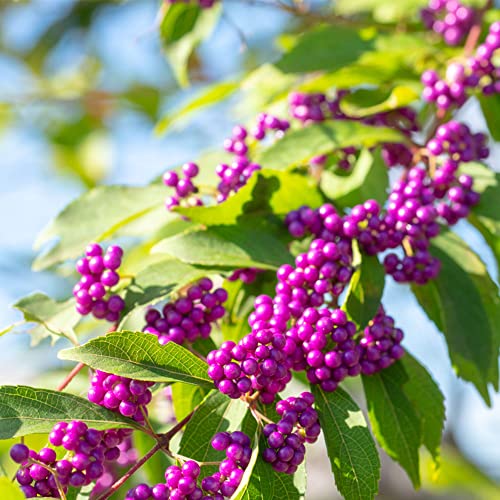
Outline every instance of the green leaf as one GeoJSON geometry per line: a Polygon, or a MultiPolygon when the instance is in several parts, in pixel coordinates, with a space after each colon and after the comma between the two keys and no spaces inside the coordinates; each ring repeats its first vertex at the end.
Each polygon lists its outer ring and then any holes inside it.
{"type": "Polygon", "coordinates": [[[343,307],[353,321],[362,327],[366,326],[371,319],[376,315],[380,306],[385,284],[385,274],[384,267],[381,265],[376,257],[363,254],[361,264],[354,273],[349,285],[346,301],[343,307]]]}
{"type": "Polygon", "coordinates": [[[390,111],[410,104],[419,98],[420,94],[413,87],[400,85],[388,90],[378,88],[374,89],[358,89],[342,98],[340,105],[342,111],[350,116],[358,118],[366,117],[375,114],[390,111]]]}
{"type": "Polygon", "coordinates": [[[94,404],[86,399],[73,395],[61,392],[24,386],[0,386],[0,439],[5,439],[37,433],[49,433],[54,425],[60,421],[68,422],[76,419],[84,421],[91,427],[98,429],[106,429],[120,427],[141,428],[136,422],[121,415],[94,404]]]}
{"type": "Polygon", "coordinates": [[[490,133],[495,141],[500,141],[500,96],[496,94],[489,96],[485,96],[480,93],[478,99],[490,133]]]}
{"type": "Polygon", "coordinates": [[[373,431],[379,443],[389,456],[399,463],[407,473],[415,488],[420,485],[419,468],[419,451],[422,433],[419,417],[405,393],[403,387],[409,379],[400,364],[396,364],[374,375],[362,377],[366,397],[368,412],[373,431]]]}
{"type": "Polygon", "coordinates": [[[387,168],[378,150],[371,152],[363,149],[352,171],[349,175],[341,175],[326,171],[323,173],[321,181],[321,188],[326,195],[337,204],[346,207],[351,207],[369,198],[374,199],[383,204],[387,197],[386,193],[389,181],[388,177],[387,168]]]}
{"type": "Polygon", "coordinates": [[[180,3],[173,3],[165,7],[164,14],[160,24],[160,37],[165,46],[178,40],[187,33],[192,30],[195,25],[201,10],[200,7],[194,4],[180,3]]]}
{"type": "Polygon", "coordinates": [[[154,131],[158,135],[162,135],[175,123],[189,115],[195,111],[213,105],[222,101],[234,93],[240,87],[239,83],[233,82],[224,82],[224,81],[209,86],[180,108],[164,116],[157,124],[154,131]]]}
{"type": "Polygon", "coordinates": [[[10,500],[24,500],[26,498],[17,482],[12,482],[8,477],[2,476],[4,477],[0,477],[0,495],[3,499],[10,500]]]}
{"type": "Polygon", "coordinates": [[[123,314],[124,316],[133,309],[141,305],[148,304],[171,295],[186,285],[207,275],[207,270],[201,270],[184,263],[176,259],[168,259],[153,264],[147,267],[138,273],[127,287],[125,297],[125,308],[123,314]]]}
{"type": "MultiPolygon", "coordinates": [[[[246,490],[241,498],[245,500],[266,500],[270,499],[295,500],[300,500],[303,496],[304,492],[299,490],[293,481],[301,482],[301,478],[297,477],[300,473],[304,476],[305,472],[303,468],[299,468],[295,476],[276,472],[272,469],[271,465],[267,463],[259,456],[255,464],[254,469],[246,490]]],[[[265,442],[261,442],[261,449],[266,447],[265,442]]]]}
{"type": "MultiPolygon", "coordinates": [[[[231,432],[239,429],[247,411],[246,405],[240,400],[234,400],[229,398],[218,391],[214,390],[207,396],[186,426],[185,430],[180,443],[179,453],[195,460],[205,462],[220,461],[223,454],[212,448],[211,441],[214,435],[218,432],[226,431],[231,432]]],[[[212,467],[213,471],[217,469],[212,467]]]]}
{"type": "Polygon", "coordinates": [[[188,75],[188,63],[190,57],[198,45],[204,40],[210,36],[221,14],[221,5],[216,5],[209,9],[201,9],[192,28],[177,40],[165,46],[164,49],[175,76],[178,82],[181,86],[186,86],[189,84],[188,75]]]}
{"type": "Polygon", "coordinates": [[[185,348],[172,342],[162,346],[154,335],[141,332],[112,332],[105,336],[96,338],[79,347],[59,351],[59,359],[72,360],[82,362],[95,369],[134,379],[157,382],[165,382],[178,381],[210,388],[214,386],[207,374],[207,364],[185,348]]]}
{"type": "Polygon", "coordinates": [[[67,206],[40,234],[35,243],[35,249],[39,249],[48,242],[57,239],[57,241],[48,251],[38,255],[33,264],[33,270],[41,270],[69,259],[75,258],[83,254],[86,245],[91,242],[104,240],[108,238],[125,225],[141,217],[158,206],[163,204],[165,196],[165,187],[152,185],[145,187],[106,186],[98,187],[87,192],[67,206]]]}
{"type": "Polygon", "coordinates": [[[166,253],[190,264],[238,268],[255,267],[265,269],[274,269],[287,262],[292,262],[292,258],[284,243],[275,237],[270,230],[263,230],[255,226],[240,226],[213,226],[206,230],[199,230],[191,231],[163,240],[152,248],[152,253],[166,253]]]}
{"type": "Polygon", "coordinates": [[[445,414],[444,397],[435,381],[426,369],[412,356],[407,352],[404,357],[400,361],[408,377],[407,381],[404,385],[404,391],[406,395],[419,415],[422,429],[422,442],[431,454],[437,466],[440,461],[440,448],[445,419],[445,414]]]}
{"type": "Polygon", "coordinates": [[[257,155],[256,161],[267,168],[282,170],[296,166],[305,165],[314,156],[325,154],[337,149],[349,146],[364,147],[374,147],[377,143],[390,142],[405,142],[405,137],[395,130],[384,127],[374,127],[351,121],[334,121],[326,123],[316,124],[289,131],[282,139],[277,141],[267,149],[257,155]]]}
{"type": "Polygon", "coordinates": [[[332,470],[334,474],[337,488],[345,500],[365,500],[374,498],[378,490],[378,483],[380,476],[380,461],[376,447],[362,412],[356,404],[346,392],[339,388],[334,393],[326,393],[316,386],[312,388],[315,397],[315,407],[318,412],[320,422],[325,439],[332,470]]]}
{"type": "Polygon", "coordinates": [[[296,42],[290,50],[282,56],[276,65],[280,70],[286,73],[303,73],[321,70],[335,70],[355,61],[365,52],[373,48],[372,40],[363,39],[357,31],[338,25],[329,26],[321,26],[305,33],[297,38],[296,42]]]}
{"type": "Polygon", "coordinates": [[[178,382],[171,385],[173,406],[176,419],[180,421],[190,413],[207,395],[207,389],[197,386],[184,383],[178,382]]]}
{"type": "Polygon", "coordinates": [[[245,186],[223,203],[214,206],[204,207],[181,207],[176,210],[191,220],[208,226],[228,224],[235,224],[244,215],[284,215],[293,210],[305,205],[315,208],[321,205],[323,200],[315,182],[311,177],[287,171],[276,171],[265,169],[255,174],[245,186]]]}
{"type": "Polygon", "coordinates": [[[77,344],[77,340],[73,329],[77,324],[81,317],[75,309],[75,303],[73,299],[62,302],[58,302],[42,293],[34,293],[16,302],[13,306],[23,313],[24,319],[27,323],[37,323],[38,325],[30,330],[32,337],[32,346],[44,338],[48,337],[52,338],[53,343],[60,337],[66,338],[72,343],[77,344]]]}
{"type": "Polygon", "coordinates": [[[500,198],[500,175],[486,166],[479,163],[470,163],[462,165],[460,171],[473,177],[474,181],[474,190],[481,194],[481,198],[479,204],[473,207],[469,220],[483,236],[493,252],[497,262],[497,269],[500,273],[500,210],[498,210],[498,201],[500,198]]]}
{"type": "Polygon", "coordinates": [[[488,384],[492,383],[495,389],[498,385],[498,356],[500,341],[500,301],[498,288],[488,275],[485,265],[463,240],[451,232],[445,232],[433,240],[431,251],[442,263],[441,271],[433,281],[424,286],[412,286],[414,294],[428,316],[445,336],[452,364],[458,376],[474,384],[487,404],[489,404],[488,384]]]}

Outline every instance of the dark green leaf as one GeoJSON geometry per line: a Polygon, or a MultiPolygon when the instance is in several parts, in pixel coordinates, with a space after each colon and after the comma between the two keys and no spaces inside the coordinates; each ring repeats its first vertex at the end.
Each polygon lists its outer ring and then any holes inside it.
{"type": "Polygon", "coordinates": [[[313,386],[312,390],[315,396],[315,407],[318,413],[337,487],[339,491],[346,500],[365,500],[374,498],[378,490],[378,483],[380,476],[380,462],[376,447],[362,412],[356,404],[346,392],[339,388],[334,393],[326,393],[319,388],[313,386]]]}
{"type": "Polygon", "coordinates": [[[299,165],[305,165],[312,157],[331,152],[336,149],[349,146],[364,147],[372,147],[381,142],[405,142],[404,137],[396,130],[383,127],[374,127],[351,121],[332,121],[325,123],[312,125],[288,132],[282,139],[277,141],[267,149],[261,152],[257,157],[256,161],[265,167],[271,169],[282,170],[299,165]]]}
{"type": "MultiPolygon", "coordinates": [[[[239,429],[247,411],[246,405],[240,400],[234,400],[229,398],[218,391],[214,389],[205,399],[186,426],[186,428],[180,443],[179,453],[195,460],[206,462],[219,461],[223,458],[223,453],[213,449],[211,445],[211,441],[214,435],[218,432],[226,431],[231,432],[239,429]]],[[[213,470],[212,472],[217,469],[208,467],[208,471],[213,470]]]]}
{"type": "Polygon", "coordinates": [[[154,335],[141,332],[113,332],[105,336],[96,338],[79,347],[59,351],[59,358],[83,362],[92,368],[130,378],[147,381],[160,382],[178,381],[210,388],[214,386],[207,374],[207,364],[196,356],[186,349],[172,342],[162,346],[154,335]]]}
{"type": "Polygon", "coordinates": [[[340,68],[356,60],[365,52],[374,47],[371,40],[363,39],[357,31],[346,27],[335,25],[318,27],[299,36],[292,48],[276,64],[279,69],[287,73],[299,73],[323,70],[332,70],[340,68]]]}
{"type": "Polygon", "coordinates": [[[42,339],[50,336],[54,342],[61,337],[66,338],[76,345],[77,341],[73,328],[74,329],[81,317],[75,309],[75,303],[73,299],[62,302],[58,302],[42,293],[34,293],[16,302],[13,307],[17,308],[23,313],[24,319],[27,323],[37,323],[38,325],[30,330],[32,337],[32,344],[36,344],[42,339]]]}
{"type": "Polygon", "coordinates": [[[379,443],[389,456],[399,463],[407,473],[415,488],[420,485],[419,466],[419,449],[421,442],[422,431],[419,418],[411,402],[405,394],[403,387],[408,378],[401,365],[397,364],[374,375],[362,377],[366,398],[368,411],[373,431],[379,443]]]}
{"type": "Polygon", "coordinates": [[[378,258],[364,254],[360,265],[355,272],[350,282],[345,303],[343,307],[354,322],[363,327],[375,316],[380,306],[385,284],[385,274],[384,267],[379,263],[378,258]]]}
{"type": "Polygon", "coordinates": [[[213,226],[207,230],[198,230],[188,232],[163,240],[153,247],[152,252],[168,254],[190,264],[239,268],[254,267],[266,269],[275,269],[284,263],[293,261],[284,243],[275,237],[270,230],[263,230],[255,226],[239,226],[213,226]]]}
{"type": "Polygon", "coordinates": [[[482,194],[479,204],[473,207],[469,220],[481,233],[493,252],[497,262],[497,268],[500,272],[500,211],[498,207],[500,196],[500,175],[486,166],[478,163],[469,163],[462,166],[460,171],[472,176],[474,180],[474,190],[482,194]]]}
{"type": "Polygon", "coordinates": [[[98,429],[104,429],[122,427],[141,428],[137,423],[116,413],[94,404],[86,399],[73,395],[61,392],[24,386],[0,386],[0,439],[8,439],[14,437],[38,433],[49,433],[54,425],[61,421],[69,422],[76,419],[84,421],[91,427],[98,429]]]}
{"type": "Polygon", "coordinates": [[[446,232],[433,240],[430,251],[442,262],[442,268],[436,279],[424,286],[414,286],[413,290],[419,302],[429,317],[445,336],[452,364],[458,376],[474,384],[485,400],[489,405],[488,383],[498,386],[498,366],[497,362],[500,340],[500,300],[497,287],[488,275],[485,265],[463,240],[451,232],[446,232]]]}
{"type": "Polygon", "coordinates": [[[198,45],[204,40],[210,36],[221,14],[221,5],[215,5],[209,9],[202,9],[197,17],[195,22],[189,31],[184,33],[180,38],[164,47],[164,49],[175,76],[178,82],[181,86],[186,86],[189,84],[188,75],[188,63],[190,57],[198,45]]]}
{"type": "Polygon", "coordinates": [[[441,439],[444,428],[445,416],[444,396],[428,371],[412,356],[407,352],[401,360],[401,362],[408,377],[407,381],[404,385],[404,392],[410,401],[420,417],[422,432],[422,442],[431,454],[436,464],[439,464],[441,439]]]}
{"type": "Polygon", "coordinates": [[[483,96],[481,93],[478,97],[484,117],[488,126],[489,131],[491,135],[495,141],[500,141],[500,96],[496,94],[488,96],[483,96]]]}
{"type": "Polygon", "coordinates": [[[188,284],[207,275],[207,271],[195,268],[176,259],[168,259],[153,264],[147,267],[138,273],[127,287],[125,297],[125,305],[124,315],[136,307],[140,305],[148,304],[168,296],[188,284]]]}
{"type": "Polygon", "coordinates": [[[187,33],[192,30],[195,25],[201,10],[200,7],[194,4],[180,3],[174,3],[170,4],[165,4],[163,17],[160,24],[160,32],[161,40],[165,46],[178,40],[187,33]]]}
{"type": "Polygon", "coordinates": [[[388,177],[387,168],[381,157],[379,150],[371,152],[363,149],[352,171],[349,175],[340,175],[327,171],[323,173],[321,181],[321,188],[326,195],[337,204],[346,207],[351,207],[368,199],[374,199],[383,204],[387,197],[388,177]]]}
{"type": "Polygon", "coordinates": [[[101,186],[87,192],[79,198],[71,203],[44,229],[35,242],[35,248],[39,249],[48,242],[57,239],[56,243],[47,251],[38,256],[33,263],[34,270],[41,270],[69,259],[75,258],[83,254],[86,245],[91,242],[104,240],[108,238],[125,225],[141,217],[151,210],[163,204],[165,196],[165,187],[152,185],[147,187],[101,186]]]}

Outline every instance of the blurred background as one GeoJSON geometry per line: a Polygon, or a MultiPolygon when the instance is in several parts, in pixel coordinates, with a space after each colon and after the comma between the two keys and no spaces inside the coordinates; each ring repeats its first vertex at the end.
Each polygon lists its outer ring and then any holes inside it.
{"type": "MultiPolygon", "coordinates": [[[[243,111],[233,99],[181,121],[164,136],[153,133],[156,122],[210,82],[228,79],[276,57],[274,37],[297,24],[289,14],[250,0],[225,0],[224,13],[212,36],[202,44],[191,64],[192,87],[180,90],[163,53],[157,25],[159,4],[157,0],[103,1],[38,0],[14,2],[0,0],[0,329],[20,319],[20,314],[9,306],[18,299],[37,289],[59,299],[69,295],[71,284],[59,276],[31,272],[32,245],[39,231],[68,203],[89,188],[101,183],[145,184],[172,166],[197,157],[204,150],[218,148],[243,111]]],[[[492,395],[492,408],[487,408],[472,387],[458,380],[453,374],[442,338],[404,287],[389,280],[384,301],[389,314],[394,315],[407,336],[406,345],[432,373],[446,396],[447,424],[441,472],[434,474],[424,457],[424,490],[414,493],[402,470],[385,459],[380,498],[407,498],[500,499],[500,410],[500,397],[492,395]]],[[[0,384],[36,383],[41,371],[59,367],[55,352],[47,340],[30,350],[30,336],[22,333],[0,337],[0,384]],[[19,367],[21,352],[25,363],[19,367]]],[[[317,446],[309,462],[309,499],[336,498],[326,454],[317,446]]],[[[464,225],[459,230],[492,269],[496,264],[477,233],[464,225]]],[[[472,104],[462,112],[476,131],[487,131],[472,104]]]]}

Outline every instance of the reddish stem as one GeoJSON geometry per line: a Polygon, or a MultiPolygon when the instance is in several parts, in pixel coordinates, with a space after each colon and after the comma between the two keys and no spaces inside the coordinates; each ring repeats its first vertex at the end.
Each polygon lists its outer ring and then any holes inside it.
{"type": "Polygon", "coordinates": [[[97,500],[104,500],[108,498],[113,494],[143,465],[157,452],[161,449],[161,445],[158,441],[151,450],[138,461],[119,479],[107,490],[100,496],[99,496],[97,500]]]}
{"type": "Polygon", "coordinates": [[[63,391],[75,377],[85,366],[85,364],[81,362],[77,364],[65,378],[57,388],[57,391],[63,391]]]}

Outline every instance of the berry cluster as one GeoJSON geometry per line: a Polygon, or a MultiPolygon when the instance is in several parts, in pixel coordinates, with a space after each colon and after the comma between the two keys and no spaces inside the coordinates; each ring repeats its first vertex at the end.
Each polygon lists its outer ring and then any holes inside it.
{"type": "Polygon", "coordinates": [[[475,14],[473,9],[463,4],[457,0],[430,0],[428,6],[421,11],[421,16],[425,26],[441,36],[446,44],[453,46],[459,45],[466,37],[475,21],[475,14]]]}
{"type": "Polygon", "coordinates": [[[300,464],[305,460],[305,449],[304,442],[315,443],[321,431],[317,413],[312,407],[315,397],[309,392],[304,392],[298,397],[292,397],[279,401],[276,405],[276,411],[281,418],[277,424],[268,424],[263,428],[263,433],[267,440],[269,448],[264,449],[262,456],[264,460],[272,465],[273,469],[281,473],[294,474],[300,464]]]}
{"type": "Polygon", "coordinates": [[[214,449],[218,451],[225,451],[226,457],[219,465],[219,471],[210,476],[204,478],[201,483],[202,489],[207,493],[214,496],[209,498],[221,499],[232,496],[238,487],[242,479],[244,472],[250,461],[252,453],[250,438],[244,433],[239,431],[230,433],[224,432],[217,433],[212,440],[211,444],[214,449]]]}
{"type": "Polygon", "coordinates": [[[54,449],[46,447],[41,449],[38,453],[23,444],[17,444],[12,447],[10,455],[13,460],[21,465],[15,476],[27,498],[38,497],[60,497],[59,487],[66,493],[69,485],[77,488],[88,485],[98,480],[103,474],[106,463],[115,462],[120,454],[119,446],[125,439],[129,437],[132,431],[127,429],[100,431],[88,427],[83,421],[73,421],[69,423],[61,422],[55,425],[49,435],[49,443],[56,447],[62,446],[68,453],[65,459],[58,460],[54,449]]]}
{"type": "Polygon", "coordinates": [[[194,195],[198,190],[193,183],[193,179],[199,174],[199,168],[195,163],[189,162],[182,166],[182,170],[183,177],[179,177],[178,173],[172,170],[166,172],[163,176],[163,183],[168,187],[175,188],[175,194],[166,198],[165,205],[168,210],[180,205],[182,200],[186,200],[187,204],[190,205],[199,206],[203,204],[200,198],[194,195]]]}
{"type": "Polygon", "coordinates": [[[199,464],[192,460],[186,461],[181,467],[174,465],[167,468],[165,472],[166,482],[157,484],[152,487],[142,483],[128,491],[125,500],[212,500],[223,500],[232,496],[240,484],[245,469],[249,464],[252,452],[250,438],[239,430],[231,433],[223,432],[216,434],[212,440],[212,447],[219,451],[225,451],[227,457],[219,464],[219,471],[202,479],[199,486],[198,482],[201,470],[199,464]]]}
{"type": "Polygon", "coordinates": [[[143,329],[144,332],[157,335],[159,343],[163,345],[171,341],[180,344],[187,342],[192,343],[201,338],[208,338],[212,329],[212,324],[224,316],[225,312],[224,303],[228,297],[226,290],[219,288],[212,291],[213,283],[209,278],[203,278],[196,283],[190,286],[183,295],[173,302],[166,303],[161,312],[153,308],[149,309],[145,315],[146,325],[143,329]]]}
{"type": "Polygon", "coordinates": [[[248,393],[259,392],[259,399],[265,404],[271,404],[276,394],[281,391],[291,379],[291,373],[287,365],[289,357],[295,349],[295,345],[291,345],[277,328],[264,328],[260,330],[253,331],[244,337],[236,344],[231,341],[224,342],[219,349],[210,352],[207,357],[209,377],[215,382],[215,386],[224,394],[236,399],[248,393]]]}
{"type": "Polygon", "coordinates": [[[85,257],[78,260],[75,268],[82,277],[72,290],[76,300],[76,309],[82,315],[92,314],[96,319],[105,319],[113,323],[118,321],[125,304],[122,298],[115,294],[110,294],[109,290],[119,282],[120,278],[117,271],[121,264],[123,250],[117,245],[109,246],[104,256],[102,247],[96,243],[87,245],[85,257]]]}
{"type": "Polygon", "coordinates": [[[361,371],[364,375],[371,375],[380,371],[388,367],[403,356],[405,352],[401,344],[404,335],[401,329],[395,327],[393,318],[385,314],[382,307],[375,317],[370,321],[368,325],[364,330],[363,335],[359,342],[360,350],[360,361],[359,363],[361,371]]]}
{"type": "Polygon", "coordinates": [[[468,59],[465,63],[453,62],[446,68],[446,77],[442,80],[435,70],[427,70],[422,74],[421,80],[424,85],[423,98],[428,102],[434,102],[439,109],[447,110],[452,107],[461,107],[468,98],[468,91],[472,92],[478,89],[486,96],[500,93],[500,69],[497,65],[494,56],[496,50],[500,48],[500,22],[491,23],[488,35],[484,43],[478,46],[474,55],[468,59]]]}
{"type": "Polygon", "coordinates": [[[149,388],[155,383],[135,380],[97,370],[91,380],[91,385],[88,392],[88,398],[91,402],[117,412],[138,422],[144,422],[144,415],[148,413],[146,407],[150,402],[153,397],[149,388]]]}
{"type": "Polygon", "coordinates": [[[317,309],[313,308],[308,308],[297,322],[287,333],[287,337],[292,339],[300,348],[301,354],[294,357],[294,370],[306,369],[308,381],[313,384],[319,384],[324,391],[333,392],[341,381],[348,376],[357,376],[360,372],[359,364],[360,350],[354,338],[357,330],[356,325],[352,322],[348,321],[345,312],[339,309],[330,310],[326,308],[317,309]]]}
{"type": "Polygon", "coordinates": [[[309,251],[298,255],[295,261],[296,268],[288,264],[282,265],[277,272],[278,283],[276,289],[275,303],[286,306],[293,318],[299,318],[308,307],[320,307],[325,301],[325,296],[329,295],[337,298],[342,292],[352,276],[352,245],[344,239],[337,243],[321,239],[314,239],[310,245],[309,251]]]}
{"type": "Polygon", "coordinates": [[[448,158],[457,164],[460,162],[481,161],[489,156],[489,150],[486,144],[487,138],[485,134],[481,133],[473,134],[467,125],[453,120],[439,126],[436,131],[435,136],[429,140],[426,146],[429,152],[434,156],[438,157],[443,156],[448,158]]]}

